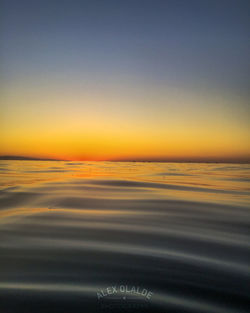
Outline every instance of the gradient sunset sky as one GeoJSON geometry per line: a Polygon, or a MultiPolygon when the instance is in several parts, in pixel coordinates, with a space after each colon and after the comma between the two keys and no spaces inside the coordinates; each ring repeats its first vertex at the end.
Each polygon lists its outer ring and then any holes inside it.
{"type": "Polygon", "coordinates": [[[80,160],[209,160],[235,161],[250,160],[250,110],[249,103],[250,43],[249,28],[250,1],[211,1],[174,0],[170,1],[108,0],[1,0],[0,51],[1,72],[0,145],[0,155],[15,155],[80,160]]]}

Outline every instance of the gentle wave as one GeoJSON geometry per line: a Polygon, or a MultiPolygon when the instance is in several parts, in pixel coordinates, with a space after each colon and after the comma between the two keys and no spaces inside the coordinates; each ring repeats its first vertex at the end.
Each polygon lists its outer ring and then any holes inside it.
{"type": "Polygon", "coordinates": [[[249,165],[141,163],[80,162],[1,161],[0,172],[3,187],[0,192],[0,312],[20,313],[35,312],[137,312],[228,312],[232,313],[247,312],[249,303],[249,256],[250,245],[249,236],[250,222],[249,165]],[[114,285],[118,286],[124,284],[144,288],[153,292],[151,300],[140,299],[132,301],[139,306],[131,306],[129,293],[125,302],[120,293],[113,309],[110,305],[116,300],[109,302],[108,310],[96,297],[98,290],[114,285]]]}

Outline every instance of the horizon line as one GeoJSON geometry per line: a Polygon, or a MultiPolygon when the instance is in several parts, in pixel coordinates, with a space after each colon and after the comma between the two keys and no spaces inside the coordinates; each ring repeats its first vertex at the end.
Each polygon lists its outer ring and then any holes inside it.
{"type": "Polygon", "coordinates": [[[28,156],[12,155],[0,155],[0,160],[33,161],[57,161],[74,162],[78,161],[85,162],[129,162],[139,162],[163,163],[223,163],[246,164],[250,164],[250,159],[244,158],[228,158],[223,159],[218,157],[204,159],[202,158],[164,158],[160,159],[160,158],[145,159],[141,158],[115,159],[84,159],[80,158],[70,159],[61,159],[57,158],[39,157],[28,156]]]}

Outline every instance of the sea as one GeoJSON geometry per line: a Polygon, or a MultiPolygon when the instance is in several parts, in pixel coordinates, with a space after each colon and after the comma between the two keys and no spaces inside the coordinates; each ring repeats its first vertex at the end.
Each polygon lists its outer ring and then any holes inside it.
{"type": "Polygon", "coordinates": [[[111,312],[218,313],[245,313],[250,312],[250,178],[250,164],[127,162],[92,162],[0,160],[0,313],[94,313],[111,312]]]}

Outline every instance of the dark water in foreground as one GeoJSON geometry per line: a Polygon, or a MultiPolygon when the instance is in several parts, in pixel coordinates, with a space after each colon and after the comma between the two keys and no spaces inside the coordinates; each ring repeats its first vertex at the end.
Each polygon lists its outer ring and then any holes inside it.
{"type": "Polygon", "coordinates": [[[191,312],[232,313],[249,312],[249,265],[250,195],[250,165],[202,164],[76,162],[0,161],[1,184],[0,199],[0,313],[43,313],[62,312],[67,313],[80,312],[84,313],[105,312],[191,312]]]}

